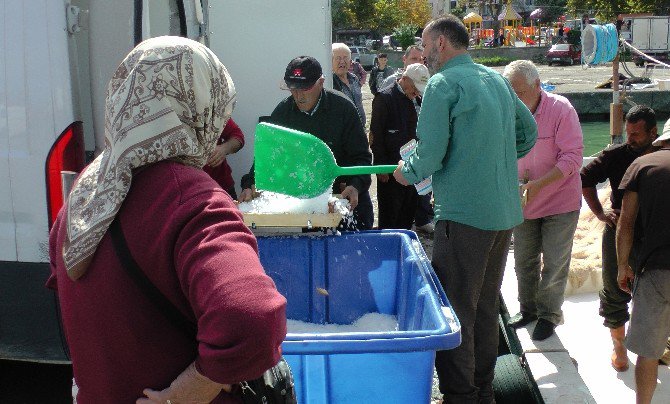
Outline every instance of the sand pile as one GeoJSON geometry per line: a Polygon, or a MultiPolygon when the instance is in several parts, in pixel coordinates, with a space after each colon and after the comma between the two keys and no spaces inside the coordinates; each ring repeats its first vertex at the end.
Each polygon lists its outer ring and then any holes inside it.
{"type": "MultiPolygon", "coordinates": [[[[565,295],[594,292],[602,289],[601,248],[602,232],[605,224],[597,218],[583,200],[583,205],[581,210],[578,224],[573,243],[572,256],[569,275],[565,295]]],[[[609,197],[611,192],[608,186],[599,191],[599,198],[605,210],[610,207],[609,197]]]]}

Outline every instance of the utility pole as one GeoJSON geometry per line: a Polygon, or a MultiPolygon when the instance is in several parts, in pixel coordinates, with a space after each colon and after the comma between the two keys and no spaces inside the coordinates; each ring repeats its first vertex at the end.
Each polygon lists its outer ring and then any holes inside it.
{"type": "Polygon", "coordinates": [[[613,100],[610,106],[610,128],[611,144],[619,144],[623,143],[623,138],[622,134],[623,128],[623,106],[621,103],[619,89],[619,48],[618,44],[619,28],[617,25],[617,53],[613,61],[612,89],[613,93],[613,100]]]}

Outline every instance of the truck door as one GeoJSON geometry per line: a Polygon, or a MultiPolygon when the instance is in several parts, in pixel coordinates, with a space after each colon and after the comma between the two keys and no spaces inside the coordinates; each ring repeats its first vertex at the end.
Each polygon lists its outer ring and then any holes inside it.
{"type": "Polygon", "coordinates": [[[659,17],[655,18],[650,18],[650,50],[654,51],[663,52],[668,52],[668,35],[669,27],[668,25],[669,21],[668,17],[659,17]]]}
{"type": "Polygon", "coordinates": [[[303,55],[313,56],[320,62],[326,79],[326,86],[332,88],[331,23],[330,0],[253,0],[237,1],[203,0],[203,10],[207,11],[205,18],[207,23],[206,42],[227,68],[235,84],[237,92],[237,105],[232,117],[245,133],[246,146],[228,159],[236,184],[240,184],[238,179],[249,170],[253,159],[253,135],[255,126],[260,116],[269,115],[280,101],[291,94],[287,91],[281,90],[280,86],[288,62],[295,57],[303,55]]]}
{"type": "Polygon", "coordinates": [[[649,43],[650,35],[650,19],[644,18],[638,18],[633,20],[631,27],[632,33],[632,45],[641,51],[650,51],[650,41],[649,43]]]}

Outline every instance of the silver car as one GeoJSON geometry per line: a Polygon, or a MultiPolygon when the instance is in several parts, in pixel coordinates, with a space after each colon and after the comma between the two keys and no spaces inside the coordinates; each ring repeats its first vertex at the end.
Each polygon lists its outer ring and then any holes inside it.
{"type": "Polygon", "coordinates": [[[350,46],[351,53],[351,57],[352,61],[356,61],[360,63],[365,69],[370,69],[375,63],[376,57],[376,53],[371,53],[369,49],[365,47],[359,46],[350,46]]]}

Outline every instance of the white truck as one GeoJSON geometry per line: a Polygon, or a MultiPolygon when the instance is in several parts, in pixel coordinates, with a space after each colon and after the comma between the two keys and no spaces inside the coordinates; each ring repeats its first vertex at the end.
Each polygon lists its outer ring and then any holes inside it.
{"type": "MultiPolygon", "coordinates": [[[[286,65],[294,56],[311,55],[321,62],[324,72],[331,71],[331,17],[330,0],[7,0],[0,3],[0,155],[0,359],[56,363],[68,363],[68,357],[58,315],[58,305],[54,293],[44,287],[49,272],[48,231],[61,205],[71,176],[64,172],[77,172],[100,151],[104,142],[104,97],[109,78],[125,55],[143,39],[163,35],[178,35],[201,41],[209,46],[227,67],[236,85],[238,102],[233,117],[246,134],[246,147],[229,159],[236,182],[252,163],[254,128],[259,116],[269,115],[278,102],[289,94],[279,88],[286,65]]],[[[326,73],[327,85],[332,85],[332,75],[326,73]]]]}
{"type": "MultiPolygon", "coordinates": [[[[628,17],[624,17],[621,29],[621,37],[633,46],[644,53],[657,58],[666,59],[670,50],[669,46],[670,40],[670,16],[632,16],[628,17]]],[[[638,55],[634,55],[633,59],[636,65],[643,66],[646,60],[645,58],[638,55]]]]}

